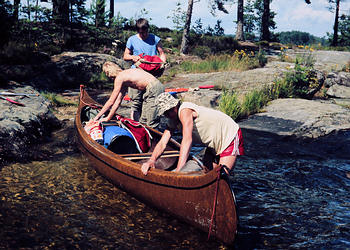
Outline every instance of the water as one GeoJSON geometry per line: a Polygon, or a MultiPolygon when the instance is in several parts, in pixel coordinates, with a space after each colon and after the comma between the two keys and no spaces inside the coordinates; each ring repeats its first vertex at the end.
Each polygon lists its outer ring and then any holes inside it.
{"type": "Polygon", "coordinates": [[[214,239],[206,241],[208,235],[166,214],[145,205],[115,187],[92,169],[67,135],[67,130],[54,135],[59,138],[38,147],[39,155],[36,160],[23,164],[17,163],[5,166],[1,169],[0,182],[0,249],[132,249],[144,248],[151,249],[262,249],[350,249],[350,160],[345,157],[334,159],[328,156],[310,156],[305,147],[300,152],[291,147],[285,148],[291,141],[277,147],[268,139],[252,142],[246,141],[246,156],[240,157],[234,170],[233,187],[236,195],[239,219],[238,236],[233,246],[228,246],[214,239]],[[277,148],[289,154],[266,154],[267,148],[271,151],[277,148]],[[265,146],[265,153],[261,150],[265,146]]]}
{"type": "Polygon", "coordinates": [[[350,171],[350,162],[346,160],[329,160],[320,162],[308,160],[253,160],[241,160],[236,169],[235,181],[234,186],[237,197],[240,220],[239,233],[236,243],[239,248],[280,248],[335,249],[350,248],[350,180],[347,176],[350,171]]]}

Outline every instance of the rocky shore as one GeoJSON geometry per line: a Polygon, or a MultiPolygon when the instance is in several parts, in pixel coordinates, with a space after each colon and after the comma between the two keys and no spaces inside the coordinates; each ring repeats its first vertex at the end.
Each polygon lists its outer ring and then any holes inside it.
{"type": "MultiPolygon", "coordinates": [[[[4,100],[0,101],[0,164],[8,160],[24,160],[33,156],[33,145],[63,124],[67,122],[72,126],[75,108],[62,107],[61,115],[59,110],[54,114],[48,101],[40,95],[36,88],[44,89],[48,87],[56,88],[64,86],[65,89],[75,89],[81,84],[88,83],[92,76],[99,73],[104,61],[111,60],[123,66],[128,67],[121,60],[108,55],[89,53],[64,53],[64,54],[52,57],[42,74],[33,74],[33,79],[26,76],[21,84],[13,84],[2,86],[1,91],[32,93],[39,94],[34,97],[13,97],[16,101],[20,101],[26,106],[17,106],[4,100]]],[[[247,145],[253,145],[257,134],[269,134],[271,138],[275,137],[282,141],[296,138],[300,142],[320,140],[330,135],[340,134],[350,130],[350,73],[328,70],[339,68],[350,61],[350,52],[327,52],[323,51],[315,53],[318,78],[322,81],[328,100],[280,99],[272,102],[265,108],[264,112],[250,116],[248,119],[239,122],[241,127],[246,131],[246,137],[247,145]]],[[[279,62],[272,55],[265,67],[242,72],[225,72],[178,75],[170,82],[166,84],[166,88],[183,87],[188,87],[194,90],[179,95],[182,99],[198,103],[205,106],[216,108],[221,92],[214,90],[203,89],[197,90],[198,85],[215,85],[231,88],[238,93],[243,94],[254,89],[259,89],[274,82],[279,77],[283,76],[284,72],[293,67],[293,63],[279,62]]],[[[125,102],[119,111],[127,115],[129,103],[125,102]]],[[[109,94],[96,95],[102,102],[109,94]]],[[[349,153],[349,149],[345,147],[342,152],[349,153]]],[[[78,97],[76,91],[74,97],[76,101],[78,97]]],[[[12,74],[7,74],[8,78],[12,74]]]]}
{"type": "Polygon", "coordinates": [[[16,105],[4,100],[0,101],[0,164],[1,164],[8,160],[12,161],[21,160],[29,158],[33,158],[33,151],[29,149],[41,141],[55,129],[59,128],[60,122],[50,110],[51,105],[48,100],[41,96],[36,90],[29,86],[16,86],[16,85],[6,89],[7,92],[34,94],[36,96],[20,96],[14,97],[10,96],[9,98],[15,100],[25,106],[16,105]]]}

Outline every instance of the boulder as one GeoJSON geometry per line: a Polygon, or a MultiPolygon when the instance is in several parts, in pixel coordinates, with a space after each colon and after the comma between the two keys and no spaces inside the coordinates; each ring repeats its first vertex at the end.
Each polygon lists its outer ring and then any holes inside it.
{"type": "Polygon", "coordinates": [[[40,89],[48,89],[52,90],[77,88],[81,84],[89,85],[92,79],[96,78],[102,71],[102,66],[105,61],[113,61],[124,69],[129,67],[129,64],[122,60],[110,55],[105,54],[82,52],[64,52],[64,53],[57,55],[51,57],[51,61],[43,65],[43,73],[27,82],[30,85],[40,89]]]}
{"type": "Polygon", "coordinates": [[[33,152],[29,149],[39,142],[54,129],[59,127],[60,123],[50,110],[50,102],[29,86],[12,85],[8,89],[1,89],[1,92],[5,91],[8,92],[19,93],[36,94],[36,96],[7,96],[12,99],[23,104],[25,106],[20,106],[9,102],[5,100],[0,100],[0,164],[10,160],[21,161],[31,157],[33,152]]]}
{"type": "Polygon", "coordinates": [[[329,102],[318,101],[314,100],[296,99],[278,99],[271,102],[266,108],[266,112],[253,115],[239,124],[243,128],[260,131],[284,137],[313,138],[319,138],[338,131],[350,129],[350,114],[349,109],[343,107],[329,102]]]}
{"type": "Polygon", "coordinates": [[[350,87],[344,86],[346,85],[334,84],[327,90],[326,94],[331,97],[340,98],[349,99],[350,97],[350,87]]]}
{"type": "Polygon", "coordinates": [[[326,77],[324,85],[328,88],[336,84],[343,85],[349,87],[350,87],[350,73],[344,72],[332,72],[328,73],[327,77],[326,77]]]}
{"type": "Polygon", "coordinates": [[[178,94],[178,97],[184,101],[195,103],[195,104],[211,108],[217,108],[219,100],[220,97],[222,92],[220,91],[213,90],[207,89],[200,89],[200,90],[196,88],[197,89],[190,89],[190,91],[178,94]]]}

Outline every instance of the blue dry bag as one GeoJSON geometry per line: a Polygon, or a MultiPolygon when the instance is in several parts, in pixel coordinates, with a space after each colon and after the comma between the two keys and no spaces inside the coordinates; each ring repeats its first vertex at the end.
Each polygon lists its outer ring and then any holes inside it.
{"type": "Polygon", "coordinates": [[[133,137],[130,132],[125,129],[122,128],[117,126],[106,126],[103,133],[104,139],[104,146],[113,152],[119,154],[124,154],[137,153],[138,151],[133,137]]]}

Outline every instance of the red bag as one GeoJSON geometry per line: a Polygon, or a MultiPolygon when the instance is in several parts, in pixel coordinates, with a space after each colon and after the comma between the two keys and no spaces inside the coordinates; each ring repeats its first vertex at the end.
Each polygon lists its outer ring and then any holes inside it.
{"type": "Polygon", "coordinates": [[[140,123],[128,118],[120,116],[121,115],[116,115],[117,120],[121,121],[122,127],[130,132],[134,138],[137,147],[140,152],[148,152],[151,146],[151,141],[152,137],[149,131],[141,124],[140,123]]]}
{"type": "Polygon", "coordinates": [[[144,55],[144,53],[141,53],[139,56],[142,58],[137,62],[134,64],[138,67],[152,74],[153,75],[158,77],[159,76],[163,73],[164,69],[164,67],[162,67],[164,63],[160,58],[161,57],[157,56],[144,55]]]}

